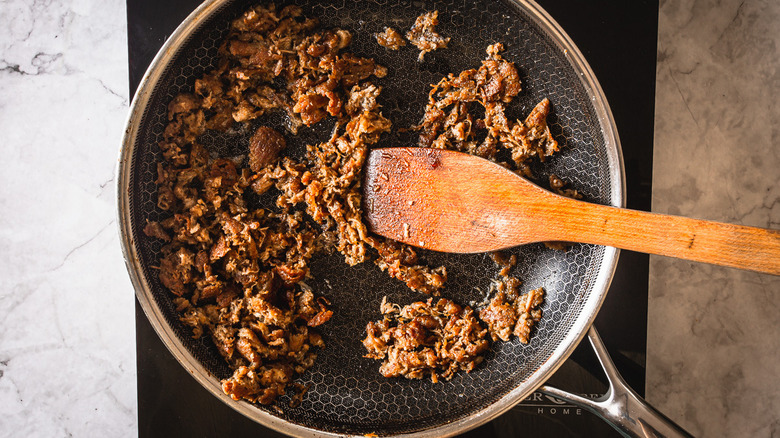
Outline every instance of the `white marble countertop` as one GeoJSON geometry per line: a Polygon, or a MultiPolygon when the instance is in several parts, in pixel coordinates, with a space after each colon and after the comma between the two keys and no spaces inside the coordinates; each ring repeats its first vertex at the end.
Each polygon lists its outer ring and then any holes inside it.
{"type": "MultiPolygon", "coordinates": [[[[121,257],[115,219],[114,170],[128,105],[125,0],[79,0],[38,2],[7,0],[0,5],[0,133],[0,286],[0,436],[137,436],[133,292],[121,257]]],[[[780,229],[780,109],[776,103],[780,90],[780,3],[769,0],[661,0],[657,76],[653,211],[780,229]]],[[[780,426],[780,278],[652,256],[651,261],[646,397],[652,404],[697,436],[778,436],[780,426]]]]}

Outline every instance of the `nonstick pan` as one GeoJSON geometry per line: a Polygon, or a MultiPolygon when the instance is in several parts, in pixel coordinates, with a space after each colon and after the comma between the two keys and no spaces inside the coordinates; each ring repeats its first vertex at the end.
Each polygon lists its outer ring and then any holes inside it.
{"type": "MultiPolygon", "coordinates": [[[[141,232],[147,220],[161,220],[166,214],[157,208],[156,166],[162,157],[157,146],[166,124],[167,103],[179,93],[191,91],[195,80],[215,65],[218,49],[231,21],[253,4],[245,1],[209,0],[196,9],[167,40],[144,76],[131,106],[118,166],[118,214],[125,260],[140,303],[155,330],[179,362],[210,392],[249,418],[288,434],[326,436],[381,435],[449,436],[473,428],[501,414],[539,388],[566,359],[589,330],[607,292],[619,254],[615,248],[577,244],[562,252],[537,243],[512,249],[519,261],[512,274],[523,280],[523,291],[545,287],[544,315],[527,346],[515,341],[494,343],[484,362],[471,373],[460,373],[450,381],[435,384],[427,380],[386,379],[378,373],[379,362],[362,357],[366,323],[380,318],[379,307],[384,296],[394,303],[406,304],[426,298],[387,276],[370,262],[348,267],[340,254],[320,257],[310,265],[314,280],[306,283],[331,301],[334,317],[321,328],[327,347],[319,352],[315,366],[296,380],[309,388],[300,406],[290,407],[290,396],[281,396],[273,407],[233,401],[221,391],[220,380],[232,373],[207,336],[195,341],[189,329],[180,323],[169,293],[160,283],[154,268],[158,263],[162,244],[141,232]]],[[[394,132],[383,137],[376,147],[415,145],[415,134],[401,131],[420,122],[430,86],[447,74],[478,67],[488,45],[501,41],[505,47],[504,57],[518,66],[524,89],[507,109],[507,116],[522,119],[542,98],[549,98],[554,108],[548,121],[563,150],[553,158],[532,165],[533,174],[543,181],[552,173],[571,183],[588,201],[624,207],[624,173],[617,131],[607,103],[593,72],[563,30],[533,1],[354,1],[296,1],[306,16],[319,18],[323,28],[342,27],[354,35],[349,51],[388,67],[388,76],[375,81],[383,87],[380,104],[384,115],[393,122],[394,132]],[[373,34],[389,26],[405,31],[419,14],[438,9],[441,35],[452,37],[448,48],[429,53],[421,63],[413,46],[392,52],[377,44],[373,34]]],[[[446,265],[450,279],[443,295],[463,304],[483,302],[498,271],[489,255],[460,255],[420,252],[428,265],[446,265]]],[[[248,137],[207,132],[200,141],[214,154],[233,156],[245,153],[248,137]]],[[[325,121],[287,137],[289,154],[299,157],[306,144],[327,140],[333,124],[325,121]]],[[[254,122],[283,127],[283,117],[272,114],[254,122]]],[[[552,394],[587,404],[553,388],[542,388],[552,394]]],[[[591,330],[591,339],[599,353],[598,336],[591,330]]],[[[602,359],[610,376],[609,361],[602,359]]],[[[603,409],[591,403],[589,409],[603,409]]]]}

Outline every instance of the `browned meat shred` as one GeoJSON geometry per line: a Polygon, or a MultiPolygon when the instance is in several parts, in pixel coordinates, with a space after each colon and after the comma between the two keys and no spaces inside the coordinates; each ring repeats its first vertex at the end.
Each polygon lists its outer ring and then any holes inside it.
{"type": "Polygon", "coordinates": [[[412,28],[405,34],[410,43],[417,47],[420,51],[418,58],[419,61],[423,61],[425,54],[431,51],[441,48],[446,48],[450,40],[449,37],[443,37],[436,32],[434,27],[438,25],[438,11],[431,11],[418,16],[412,28]]]}
{"type": "Polygon", "coordinates": [[[494,160],[500,148],[510,151],[514,166],[506,165],[529,177],[528,162],[533,157],[543,160],[558,150],[558,144],[551,134],[545,120],[550,110],[549,99],[543,99],[523,122],[508,120],[505,114],[505,107],[521,92],[521,84],[516,67],[500,55],[504,45],[497,43],[486,48],[488,56],[479,68],[466,70],[457,75],[450,74],[432,87],[423,120],[416,128],[421,131],[418,143],[421,147],[429,147],[458,150],[494,160]],[[484,117],[478,118],[478,104],[484,112],[484,117]]]}
{"type": "Polygon", "coordinates": [[[403,37],[398,31],[391,27],[385,27],[384,31],[375,35],[378,43],[382,46],[388,48],[392,50],[399,50],[401,47],[406,45],[406,42],[403,37]]]}
{"type": "Polygon", "coordinates": [[[506,291],[500,291],[494,296],[489,305],[479,311],[479,318],[487,324],[490,335],[494,341],[499,340],[508,341],[512,336],[516,336],[524,344],[528,344],[531,331],[535,324],[541,319],[542,311],[539,307],[543,303],[544,293],[542,288],[535,289],[518,297],[516,287],[508,287],[506,291]]]}
{"type": "Polygon", "coordinates": [[[339,250],[350,265],[367,260],[366,248],[376,248],[375,262],[391,275],[419,291],[434,293],[444,286],[446,271],[418,265],[413,249],[369,237],[361,216],[360,176],[368,150],[392,125],[380,112],[378,99],[381,89],[370,82],[371,77],[383,77],[387,70],[373,61],[344,52],[352,36],[342,29],[318,30],[318,20],[303,17],[297,5],[277,9],[273,4],[253,7],[232,22],[216,67],[196,80],[191,92],[178,95],[168,105],[168,123],[158,144],[163,156],[157,167],[158,207],[169,215],[162,220],[146,222],[145,235],[163,241],[157,278],[172,294],[181,321],[192,329],[193,337],[209,336],[235,373],[222,381],[223,390],[234,399],[270,404],[292,384],[295,377],[311,367],[324,340],[316,330],[333,316],[328,300],[317,294],[302,282],[309,274],[309,261],[318,253],[339,250]],[[268,126],[258,126],[256,119],[271,110],[284,112],[292,135],[302,125],[311,125],[327,117],[336,117],[336,126],[330,139],[307,147],[307,154],[301,162],[282,156],[286,145],[284,135],[268,126]],[[247,148],[245,161],[216,157],[199,142],[206,130],[226,131],[256,128],[247,148]],[[246,196],[265,193],[273,187],[279,190],[274,209],[250,209],[246,196]]]}
{"type": "Polygon", "coordinates": [[[530,156],[536,156],[543,160],[547,156],[551,155],[559,150],[557,141],[553,138],[547,125],[546,119],[550,110],[550,104],[549,100],[545,98],[535,107],[522,124],[516,124],[511,127],[513,136],[520,139],[520,143],[512,146],[512,159],[518,164],[524,161],[530,156]]]}
{"type": "Polygon", "coordinates": [[[509,272],[517,263],[517,259],[516,255],[507,256],[504,252],[500,251],[497,251],[490,253],[491,257],[501,270],[499,271],[499,275],[503,277],[509,277],[509,272]]]}
{"type": "Polygon", "coordinates": [[[368,352],[365,357],[382,360],[379,372],[386,377],[397,377],[402,376],[409,379],[419,379],[428,375],[434,383],[441,379],[450,380],[459,369],[468,372],[484,360],[483,354],[490,348],[486,330],[480,325],[471,308],[459,305],[447,299],[438,299],[435,304],[431,298],[424,302],[416,302],[403,307],[383,301],[381,308],[383,319],[375,322],[369,322],[366,328],[366,337],[362,342],[368,352]]]}
{"type": "Polygon", "coordinates": [[[159,222],[147,220],[147,224],[144,228],[143,231],[145,235],[162,240],[168,243],[171,239],[169,235],[168,235],[159,222]]]}
{"type": "Polygon", "coordinates": [[[380,256],[376,263],[381,269],[387,271],[389,275],[406,283],[410,289],[433,295],[439,295],[439,291],[445,284],[447,277],[446,266],[434,268],[418,264],[417,254],[412,247],[389,239],[378,238],[371,236],[366,240],[371,246],[378,250],[380,256]]]}
{"type": "Polygon", "coordinates": [[[275,130],[269,127],[260,126],[250,140],[249,149],[249,167],[254,172],[259,172],[266,166],[275,161],[278,155],[286,146],[286,142],[283,136],[275,130]]]}

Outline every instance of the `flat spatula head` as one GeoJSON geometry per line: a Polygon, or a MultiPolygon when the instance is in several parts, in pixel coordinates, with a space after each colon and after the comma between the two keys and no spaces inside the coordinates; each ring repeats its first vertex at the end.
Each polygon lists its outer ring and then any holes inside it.
{"type": "Polygon", "coordinates": [[[539,219],[533,217],[540,205],[556,196],[536,186],[496,163],[471,155],[454,151],[424,148],[388,148],[372,150],[367,160],[363,193],[365,218],[372,232],[412,245],[442,252],[469,253],[492,251],[536,241],[548,240],[545,234],[540,232],[539,219]]]}

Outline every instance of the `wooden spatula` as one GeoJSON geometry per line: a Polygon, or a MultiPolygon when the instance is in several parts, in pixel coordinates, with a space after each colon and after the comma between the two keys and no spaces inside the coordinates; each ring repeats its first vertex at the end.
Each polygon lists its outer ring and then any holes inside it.
{"type": "Polygon", "coordinates": [[[389,148],[372,150],[368,158],[363,191],[365,216],[371,232],[412,245],[442,252],[471,253],[493,251],[533,242],[556,241],[589,243],[780,275],[780,231],[623,209],[578,201],[551,193],[493,162],[460,152],[421,148],[389,148]]]}

